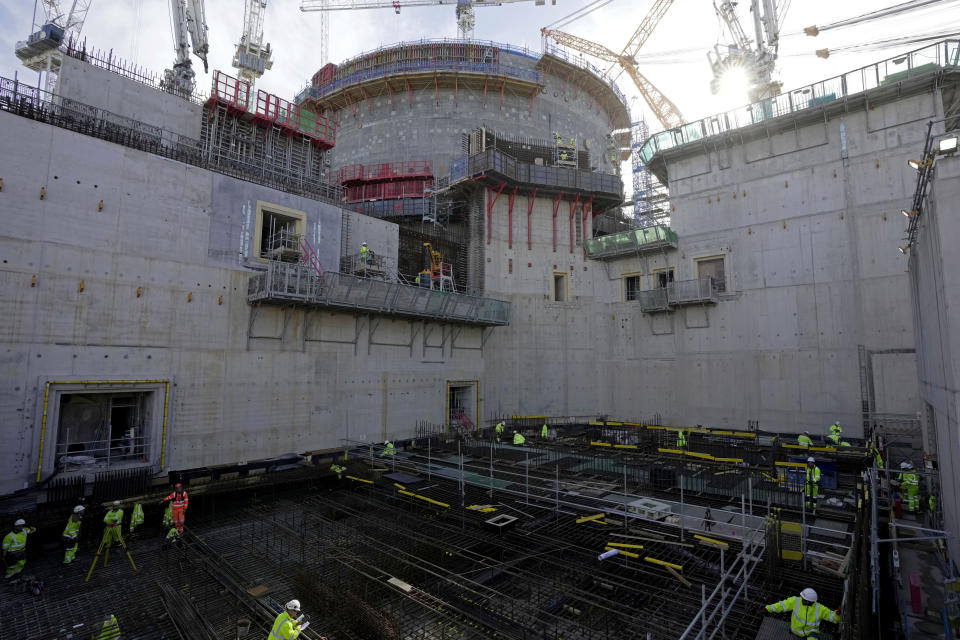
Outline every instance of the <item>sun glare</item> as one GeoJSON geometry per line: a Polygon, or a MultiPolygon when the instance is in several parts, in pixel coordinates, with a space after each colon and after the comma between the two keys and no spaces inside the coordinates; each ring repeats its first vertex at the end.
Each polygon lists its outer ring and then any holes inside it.
{"type": "Polygon", "coordinates": [[[748,75],[742,67],[730,67],[721,75],[719,83],[719,90],[713,98],[714,110],[723,111],[746,105],[749,101],[748,95],[749,85],[748,75]]]}

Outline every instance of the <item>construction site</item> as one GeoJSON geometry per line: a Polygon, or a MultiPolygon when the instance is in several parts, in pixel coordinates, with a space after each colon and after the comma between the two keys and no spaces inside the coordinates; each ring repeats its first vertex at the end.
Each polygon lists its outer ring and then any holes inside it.
{"type": "Polygon", "coordinates": [[[14,53],[31,75],[0,77],[0,245],[0,502],[6,582],[0,589],[0,640],[90,638],[441,640],[477,638],[574,640],[960,638],[959,342],[950,310],[960,303],[960,268],[947,242],[960,231],[960,40],[943,28],[875,46],[876,60],[799,87],[780,82],[779,41],[942,9],[957,0],[902,3],[781,35],[789,1],[722,2],[712,8],[726,44],[702,47],[714,78],[704,97],[742,72],[745,106],[693,120],[646,77],[645,43],[671,15],[672,0],[643,2],[624,48],[575,21],[604,7],[596,0],[535,31],[540,48],[475,38],[475,23],[520,0],[454,3],[458,38],[421,37],[329,60],[330,14],[448,3],[437,0],[303,0],[299,10],[319,16],[316,58],[290,62],[304,83],[296,95],[279,96],[256,85],[274,67],[266,0],[245,0],[241,35],[228,70],[211,52],[204,0],[170,0],[175,62],[160,74],[87,43],[82,30],[91,2],[41,2],[14,53]]]}

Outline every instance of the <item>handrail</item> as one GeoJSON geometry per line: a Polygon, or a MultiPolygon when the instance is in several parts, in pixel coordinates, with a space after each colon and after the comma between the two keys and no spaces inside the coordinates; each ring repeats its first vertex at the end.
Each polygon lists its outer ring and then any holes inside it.
{"type": "Polygon", "coordinates": [[[337,92],[346,87],[366,81],[388,76],[434,70],[447,70],[462,71],[488,75],[509,76],[537,84],[541,79],[537,71],[495,63],[490,63],[448,60],[427,60],[410,62],[397,62],[358,71],[320,87],[309,85],[298,93],[295,100],[298,104],[307,99],[319,99],[337,92]]]}
{"type": "Polygon", "coordinates": [[[626,97],[613,80],[606,74],[593,65],[583,57],[571,55],[569,51],[562,47],[555,45],[545,44],[544,49],[544,54],[552,55],[559,58],[572,65],[589,72],[597,77],[606,84],[614,92],[618,99],[627,110],[629,115],[630,108],[626,97]]]}
{"type": "Polygon", "coordinates": [[[510,320],[511,302],[471,295],[441,291],[341,273],[325,272],[322,277],[305,265],[285,262],[269,262],[266,271],[253,275],[248,282],[248,302],[296,302],[356,311],[413,317],[428,317],[450,322],[494,326],[508,325],[510,320]]]}
{"type": "Polygon", "coordinates": [[[960,40],[946,40],[812,84],[784,93],[778,96],[708,117],[665,131],[651,135],[639,151],[641,160],[647,164],[655,154],[677,147],[785,115],[810,109],[881,86],[897,83],[908,78],[936,72],[946,68],[960,67],[960,40]]]}
{"type": "Polygon", "coordinates": [[[305,175],[301,172],[286,169],[280,170],[259,164],[207,154],[205,144],[200,140],[186,137],[158,127],[52,94],[20,81],[0,77],[0,111],[5,111],[40,122],[178,161],[229,176],[311,198],[339,205],[342,200],[342,188],[305,175]]]}

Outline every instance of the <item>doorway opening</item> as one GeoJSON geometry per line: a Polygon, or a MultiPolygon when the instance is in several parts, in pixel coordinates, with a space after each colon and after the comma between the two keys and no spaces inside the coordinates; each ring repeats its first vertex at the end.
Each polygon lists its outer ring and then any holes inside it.
{"type": "Polygon", "coordinates": [[[477,430],[476,422],[478,410],[477,381],[447,381],[447,423],[449,430],[462,433],[477,430]]]}
{"type": "Polygon", "coordinates": [[[100,467],[128,466],[145,463],[151,459],[151,412],[154,391],[129,393],[60,393],[55,454],[57,467],[93,465],[100,467]]]}

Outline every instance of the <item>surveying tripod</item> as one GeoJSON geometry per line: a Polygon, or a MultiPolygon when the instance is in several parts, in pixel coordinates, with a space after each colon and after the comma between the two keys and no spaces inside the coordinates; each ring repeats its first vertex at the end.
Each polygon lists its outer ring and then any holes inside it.
{"type": "Polygon", "coordinates": [[[89,581],[100,557],[105,551],[103,567],[106,567],[109,560],[110,549],[114,541],[119,542],[129,560],[134,572],[137,572],[137,568],[126,544],[122,536],[121,525],[106,525],[102,540],[86,577],[85,582],[89,581]]]}

